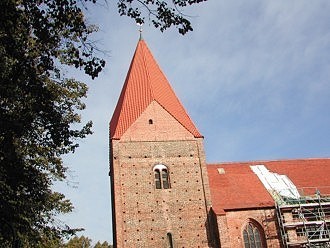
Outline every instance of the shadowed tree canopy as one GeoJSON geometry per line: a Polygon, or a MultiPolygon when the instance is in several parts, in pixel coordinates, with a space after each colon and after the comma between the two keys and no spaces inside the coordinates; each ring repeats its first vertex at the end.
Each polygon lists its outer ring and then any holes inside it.
{"type": "Polygon", "coordinates": [[[98,248],[112,248],[113,246],[107,243],[109,242],[105,241],[102,244],[99,240],[95,245],[91,244],[93,243],[91,239],[85,236],[74,236],[65,242],[63,239],[55,237],[49,238],[44,238],[42,243],[40,243],[37,245],[32,247],[39,248],[45,247],[48,248],[98,248]]]}
{"type": "Polygon", "coordinates": [[[63,247],[68,248],[80,248],[82,247],[87,248],[91,248],[91,242],[92,240],[87,237],[83,236],[78,237],[76,236],[72,238],[66,243],[68,244],[63,245],[63,247]]]}
{"type": "Polygon", "coordinates": [[[82,248],[80,247],[89,248],[112,248],[113,246],[108,244],[108,242],[104,241],[102,244],[99,240],[95,245],[92,245],[92,241],[90,238],[83,236],[79,236],[81,237],[74,236],[76,237],[71,238],[67,243],[62,245],[63,248],[82,248]]]}
{"type": "Polygon", "coordinates": [[[56,214],[70,212],[73,208],[71,203],[60,193],[51,190],[53,180],[65,180],[67,168],[63,165],[61,156],[70,152],[74,152],[78,146],[77,139],[82,138],[91,133],[91,121],[78,128],[73,128],[72,124],[80,123],[79,111],[85,108],[82,98],[86,97],[87,87],[84,83],[65,77],[61,70],[66,65],[82,69],[94,79],[105,65],[105,61],[95,56],[93,47],[88,39],[89,35],[97,29],[93,26],[89,26],[85,22],[82,10],[75,1],[2,0],[0,4],[0,120],[0,224],[0,243],[7,245],[19,242],[23,245],[34,244],[38,243],[43,237],[60,236],[76,232],[55,218],[56,214]]]}
{"type": "MultiPolygon", "coordinates": [[[[73,229],[57,219],[56,215],[71,212],[73,207],[70,201],[62,194],[51,189],[55,180],[66,180],[67,168],[61,159],[64,154],[74,152],[78,145],[78,140],[84,138],[91,133],[92,122],[81,123],[80,111],[86,107],[83,101],[87,92],[87,84],[68,77],[64,72],[67,66],[80,69],[92,78],[96,78],[106,63],[94,52],[98,50],[90,39],[91,34],[97,30],[96,26],[87,24],[83,11],[97,0],[0,0],[0,169],[0,247],[47,247],[46,243],[75,233],[79,229],[73,229]]],[[[118,5],[119,15],[126,15],[142,24],[147,17],[161,32],[173,25],[183,34],[192,30],[191,24],[182,13],[180,9],[203,0],[185,0],[165,1],[143,0],[119,0],[118,5]]]]}

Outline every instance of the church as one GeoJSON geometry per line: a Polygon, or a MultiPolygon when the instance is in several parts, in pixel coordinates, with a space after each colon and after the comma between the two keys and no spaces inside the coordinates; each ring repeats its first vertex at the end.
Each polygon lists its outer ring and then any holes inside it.
{"type": "Polygon", "coordinates": [[[204,248],[209,247],[220,248],[307,247],[330,247],[330,158],[324,158],[265,161],[231,162],[207,164],[203,144],[204,139],[182,105],[144,40],[140,38],[130,65],[124,84],[111,120],[109,129],[110,147],[110,172],[114,247],[121,248],[149,247],[154,248],[204,248]]]}

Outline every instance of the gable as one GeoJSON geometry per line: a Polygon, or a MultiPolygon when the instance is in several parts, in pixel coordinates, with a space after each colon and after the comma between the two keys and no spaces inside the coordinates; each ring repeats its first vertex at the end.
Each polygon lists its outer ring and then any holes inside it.
{"type": "Polygon", "coordinates": [[[122,141],[142,141],[175,140],[180,140],[191,139],[195,137],[179,122],[167,111],[156,101],[152,101],[151,103],[145,110],[129,128],[124,133],[121,138],[122,141]]]}

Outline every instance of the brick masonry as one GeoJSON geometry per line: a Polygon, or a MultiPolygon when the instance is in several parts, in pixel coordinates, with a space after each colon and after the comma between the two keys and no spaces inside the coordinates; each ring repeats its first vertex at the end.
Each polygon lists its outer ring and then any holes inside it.
{"type": "MultiPolygon", "coordinates": [[[[140,40],[110,125],[110,173],[111,179],[114,244],[117,248],[130,247],[172,247],[178,248],[215,247],[230,248],[244,247],[243,231],[247,224],[251,223],[263,233],[264,247],[280,247],[273,199],[257,177],[250,169],[251,164],[262,164],[272,171],[289,177],[297,187],[306,189],[305,193],[314,194],[315,190],[321,190],[323,194],[330,194],[329,177],[330,159],[309,159],[274,161],[263,161],[215,164],[206,166],[202,137],[180,103],[143,40],[140,40]],[[166,166],[169,172],[170,189],[156,189],[153,167],[160,164],[166,166]],[[213,207],[211,203],[210,186],[212,191],[213,207]],[[170,242],[169,234],[174,239],[170,242]]],[[[294,240],[298,238],[293,229],[288,232],[289,240],[294,240]]]]}
{"type": "Polygon", "coordinates": [[[217,220],[221,245],[221,248],[244,247],[243,235],[243,231],[246,225],[251,222],[256,226],[260,227],[260,229],[264,234],[265,247],[271,248],[280,247],[277,230],[276,224],[276,220],[275,209],[270,208],[268,209],[262,209],[242,210],[228,211],[223,215],[218,215],[217,220]]]}
{"type": "Polygon", "coordinates": [[[116,247],[169,247],[169,242],[167,238],[167,232],[172,234],[174,247],[209,247],[209,239],[207,231],[208,219],[208,210],[210,206],[210,197],[202,139],[196,138],[189,132],[156,102],[153,102],[130,128],[126,132],[120,140],[112,140],[111,175],[113,182],[113,187],[116,234],[116,247]],[[169,170],[171,189],[156,189],[155,187],[153,167],[158,164],[164,164],[169,170]]]}

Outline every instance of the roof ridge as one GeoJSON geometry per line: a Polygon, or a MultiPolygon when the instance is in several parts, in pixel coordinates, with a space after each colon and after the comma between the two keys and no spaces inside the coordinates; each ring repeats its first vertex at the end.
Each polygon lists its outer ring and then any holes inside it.
{"type": "MultiPolygon", "coordinates": [[[[151,95],[151,99],[155,99],[155,96],[154,91],[152,85],[150,73],[150,69],[147,62],[146,61],[146,57],[145,50],[144,52],[145,47],[141,46],[142,51],[143,49],[142,56],[142,57],[145,69],[146,69],[146,74],[148,78],[148,84],[149,88],[148,86],[151,95]]],[[[138,44],[139,46],[141,42],[145,43],[143,39],[141,39],[142,40],[139,40],[138,44]]]]}
{"type": "Polygon", "coordinates": [[[241,164],[256,163],[260,163],[279,162],[284,162],[303,161],[322,160],[330,160],[330,158],[328,157],[314,157],[316,158],[311,157],[309,158],[297,158],[279,159],[261,160],[257,160],[239,161],[231,161],[215,162],[207,163],[208,166],[214,166],[223,165],[228,164],[226,165],[235,164],[241,164]]]}

